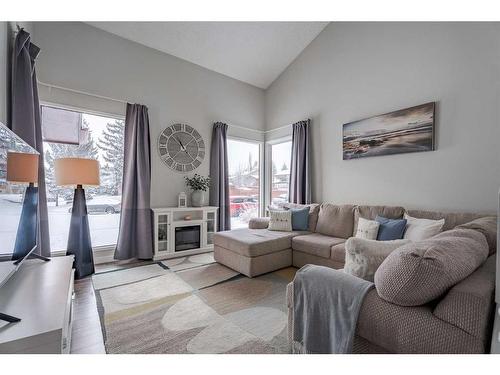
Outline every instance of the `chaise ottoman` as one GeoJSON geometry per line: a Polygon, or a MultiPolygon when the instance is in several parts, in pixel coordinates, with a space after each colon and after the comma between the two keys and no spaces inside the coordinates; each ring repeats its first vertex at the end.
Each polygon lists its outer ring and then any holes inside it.
{"type": "Polygon", "coordinates": [[[244,228],[229,231],[219,232],[214,235],[214,257],[216,261],[249,277],[253,277],[293,265],[292,264],[292,256],[291,241],[293,237],[300,235],[310,233],[297,231],[293,232],[270,231],[267,229],[250,229],[244,228]]]}

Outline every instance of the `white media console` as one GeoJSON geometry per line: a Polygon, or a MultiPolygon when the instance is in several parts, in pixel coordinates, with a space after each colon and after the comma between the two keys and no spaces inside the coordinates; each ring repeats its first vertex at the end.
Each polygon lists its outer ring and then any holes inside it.
{"type": "MultiPolygon", "coordinates": [[[[71,342],[73,285],[74,278],[73,256],[52,257],[48,262],[32,259],[27,260],[0,290],[0,312],[20,318],[21,322],[13,323],[0,322],[0,353],[20,353],[24,354],[37,353],[49,354],[62,353],[69,353],[71,342]]],[[[7,267],[9,262],[2,262],[0,267],[7,267]]]]}
{"type": "Polygon", "coordinates": [[[208,206],[203,207],[191,207],[181,208],[177,207],[157,208],[153,208],[154,218],[154,260],[166,259],[171,258],[208,252],[213,250],[213,236],[218,227],[217,216],[218,207],[208,206]]]}

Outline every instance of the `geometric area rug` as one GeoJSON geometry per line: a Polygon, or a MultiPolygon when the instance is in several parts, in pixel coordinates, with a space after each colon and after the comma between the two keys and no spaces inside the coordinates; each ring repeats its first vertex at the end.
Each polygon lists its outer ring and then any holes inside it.
{"type": "Polygon", "coordinates": [[[97,274],[92,277],[105,344],[106,353],[169,353],[173,354],[184,353],[290,353],[287,337],[286,285],[293,279],[296,269],[291,267],[250,279],[218,263],[207,264],[189,268],[172,266],[172,270],[164,261],[97,274]]]}

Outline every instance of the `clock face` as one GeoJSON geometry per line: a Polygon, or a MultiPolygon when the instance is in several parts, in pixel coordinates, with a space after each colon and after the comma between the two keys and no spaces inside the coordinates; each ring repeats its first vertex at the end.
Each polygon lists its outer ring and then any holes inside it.
{"type": "Polygon", "coordinates": [[[184,124],[173,124],[165,129],[160,135],[158,139],[158,148],[161,159],[167,166],[176,171],[181,172],[189,172],[194,170],[201,165],[205,155],[205,144],[200,134],[195,129],[188,125],[184,124]]]}

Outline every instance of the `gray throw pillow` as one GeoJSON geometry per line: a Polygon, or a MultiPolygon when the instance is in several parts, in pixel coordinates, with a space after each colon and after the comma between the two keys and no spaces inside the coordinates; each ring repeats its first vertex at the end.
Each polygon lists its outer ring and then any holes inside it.
{"type": "Polygon", "coordinates": [[[348,273],[368,281],[374,281],[374,275],[378,268],[390,253],[396,249],[412,241],[406,240],[380,241],[355,237],[351,237],[346,241],[345,246],[346,253],[345,260],[344,272],[348,273]]]}
{"type": "Polygon", "coordinates": [[[390,254],[376,271],[374,279],[377,291],[380,297],[389,302],[403,306],[415,306],[425,304],[441,296],[450,288],[474,272],[486,259],[488,255],[488,243],[483,235],[477,231],[469,229],[454,229],[439,234],[429,239],[404,245],[390,254]]]}

